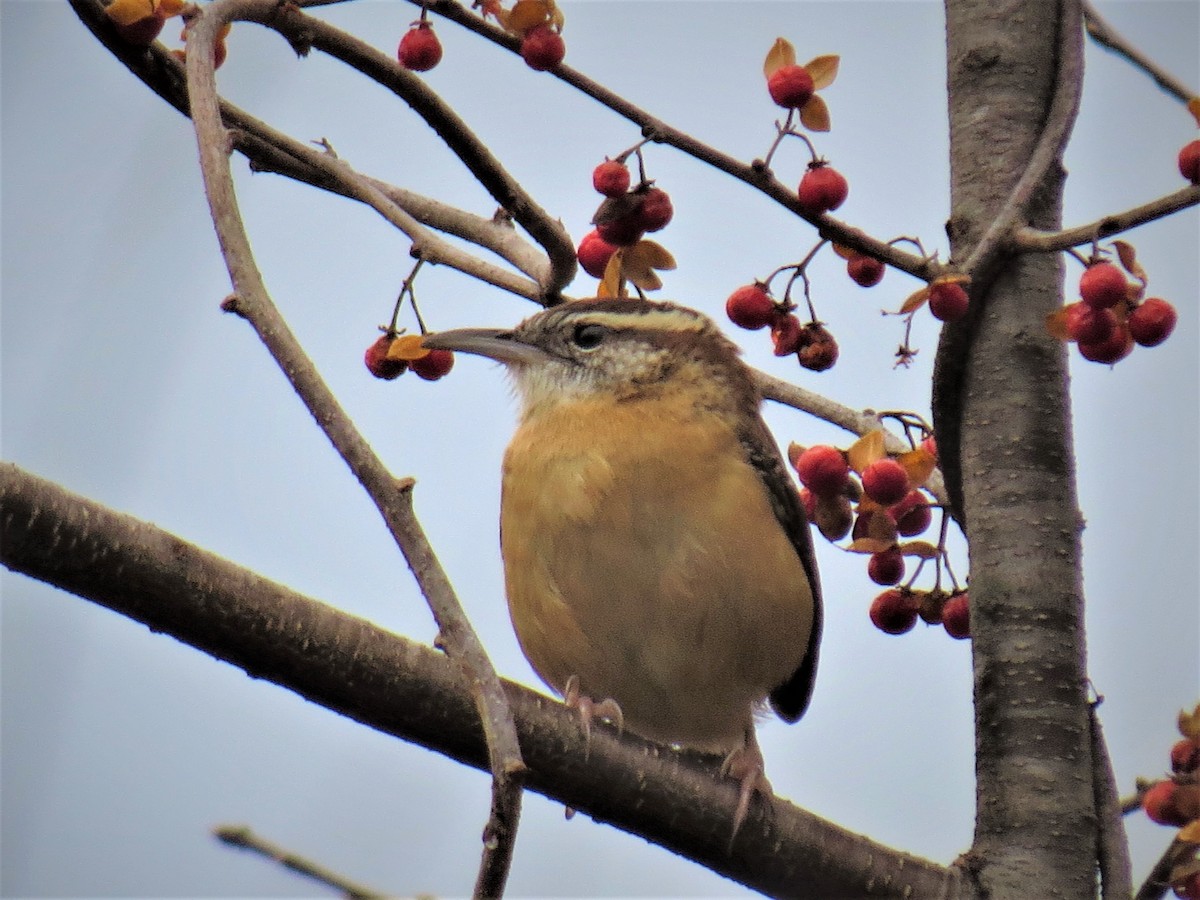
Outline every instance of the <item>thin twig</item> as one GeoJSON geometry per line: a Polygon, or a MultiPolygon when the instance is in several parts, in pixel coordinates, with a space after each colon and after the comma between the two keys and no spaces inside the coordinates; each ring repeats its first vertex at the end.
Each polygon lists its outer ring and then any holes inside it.
{"type": "Polygon", "coordinates": [[[302,349],[271,300],[255,262],[238,206],[228,162],[228,143],[215,88],[213,46],[220,28],[249,9],[262,7],[253,0],[218,0],[196,13],[188,28],[187,78],[191,112],[196,131],[206,195],[236,295],[236,309],[253,327],[318,423],[375,502],[416,578],[441,630],[442,643],[471,690],[484,727],[494,785],[492,811],[488,824],[477,885],[489,885],[492,896],[500,894],[509,869],[519,813],[524,770],[515,725],[499,680],[466,617],[412,510],[411,482],[397,483],[347,416],[302,349]]]}
{"type": "Polygon", "coordinates": [[[1197,94],[1134,47],[1100,15],[1092,4],[1084,0],[1083,7],[1084,20],[1087,34],[1097,43],[1123,57],[1148,75],[1164,90],[1185,104],[1197,94]]]}
{"type": "Polygon", "coordinates": [[[1158,199],[1122,212],[1108,215],[1094,222],[1058,231],[1045,231],[1027,226],[1017,229],[1012,238],[1012,246],[1019,250],[1037,252],[1060,251],[1099,239],[1108,238],[1146,223],[1160,219],[1200,203],[1200,186],[1188,186],[1158,199]]]}
{"type": "Polygon", "coordinates": [[[256,835],[248,826],[236,825],[220,825],[213,828],[213,835],[224,844],[254,852],[276,862],[292,871],[335,890],[351,900],[383,900],[390,895],[360,885],[308,859],[256,835]]]}

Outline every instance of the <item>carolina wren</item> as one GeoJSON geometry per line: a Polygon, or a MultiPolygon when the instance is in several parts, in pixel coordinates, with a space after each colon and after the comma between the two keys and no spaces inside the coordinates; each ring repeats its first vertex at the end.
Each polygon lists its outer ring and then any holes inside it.
{"type": "Polygon", "coordinates": [[[725,769],[742,783],[735,832],[755,790],[770,794],[754,732],[755,714],[767,701],[784,720],[797,721],[809,703],[816,671],[822,616],[817,570],[802,503],[759,411],[761,398],[736,346],[706,316],[674,304],[624,300],[574,301],[536,314],[512,330],[460,329],[426,337],[425,346],[484,355],[505,364],[521,396],[520,422],[502,463],[501,544],[510,614],[522,649],[542,680],[587,712],[591,699],[615,701],[626,728],[654,741],[727,754],[725,769]]]}

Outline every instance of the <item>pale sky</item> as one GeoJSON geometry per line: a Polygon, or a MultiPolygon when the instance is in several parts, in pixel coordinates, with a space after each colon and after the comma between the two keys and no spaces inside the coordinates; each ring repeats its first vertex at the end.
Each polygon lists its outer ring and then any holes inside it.
{"type": "MultiPolygon", "coordinates": [[[[80,26],[66,3],[3,0],[1,33],[3,458],[383,627],[428,643],[433,622],[377,515],[244,322],[217,310],[229,287],[202,194],[191,125],[135,79],[80,26]]],[[[280,867],[222,847],[207,834],[214,824],[236,822],[382,891],[458,896],[470,893],[488,801],[486,776],[352,722],[88,602],[5,572],[0,624],[2,731],[0,893],[6,896],[316,896],[323,892],[280,867]]],[[[778,111],[766,94],[760,62],[777,35],[792,40],[800,58],[841,54],[839,80],[825,92],[834,127],[816,143],[852,185],[839,216],[883,238],[913,235],[945,253],[948,184],[941,4],[930,2],[565,2],[568,62],[694,136],[748,161],[767,152],[778,111]]],[[[1165,346],[1137,352],[1113,369],[1072,360],[1092,674],[1122,791],[1165,772],[1176,712],[1200,693],[1198,589],[1197,211],[1131,232],[1153,293],[1178,305],[1180,326],[1165,346]]],[[[344,405],[395,473],[417,478],[416,508],[501,674],[541,688],[516,646],[504,607],[496,533],[500,457],[513,425],[514,407],[498,366],[466,357],[443,382],[372,380],[360,361],[409,269],[406,240],[367,208],[270,175],[251,176],[237,157],[239,198],[269,290],[344,405]]],[[[973,804],[970,647],[933,627],[889,638],[866,619],[874,587],[860,559],[818,540],[828,620],[813,708],[799,724],[760,727],[768,773],[778,794],[851,829],[946,865],[971,843],[973,804]]],[[[490,216],[495,205],[403,103],[318,53],[300,61],[272,31],[239,24],[217,84],[234,102],[302,140],[325,138],[358,170],[490,216]]],[[[638,140],[636,128],[497,48],[442,22],[443,63],[427,75],[535,197],[580,239],[597,204],[590,169],[638,140]]],[[[816,241],[811,228],[747,189],[666,147],[648,148],[648,170],[673,197],[676,219],[658,236],[680,262],[659,294],[718,316],[731,290],[803,256],[816,241]]],[[[1117,57],[1088,46],[1088,84],[1068,160],[1067,224],[1080,224],[1181,188],[1174,155],[1197,131],[1180,105],[1117,57]]],[[[818,376],[771,356],[764,334],[734,333],[752,364],[853,406],[926,412],[937,323],[922,314],[913,331],[921,353],[909,371],[891,367],[902,326],[878,311],[896,308],[918,283],[894,270],[869,291],[852,284],[829,253],[813,267],[815,301],[843,348],[837,367],[818,376]]],[[[737,896],[745,889],[644,842],[529,795],[511,881],[511,896],[737,896]]],[[[1196,2],[1104,3],[1107,17],[1185,82],[1199,89],[1196,2]]],[[[424,270],[416,289],[431,328],[515,324],[532,305],[449,271],[424,270]]],[[[416,12],[407,3],[358,2],[316,11],[390,53],[416,12]]],[[[766,410],[779,443],[849,442],[851,437],[789,409],[766,410]]],[[[1171,835],[1137,813],[1127,820],[1140,879],[1171,835]]],[[[774,162],[781,179],[798,181],[807,158],[799,141],[788,141],[774,162]]],[[[581,273],[570,293],[588,296],[596,283],[581,273]]]]}

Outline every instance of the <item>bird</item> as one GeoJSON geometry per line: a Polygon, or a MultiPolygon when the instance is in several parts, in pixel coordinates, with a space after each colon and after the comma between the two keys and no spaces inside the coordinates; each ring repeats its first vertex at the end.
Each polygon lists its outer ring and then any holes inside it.
{"type": "Polygon", "coordinates": [[[508,608],[520,647],[539,677],[583,715],[586,730],[594,712],[651,741],[725,756],[721,771],[740,785],[732,832],[736,836],[755,793],[772,796],[754,724],[768,704],[785,721],[796,722],[810,705],[822,628],[822,598],[812,541],[802,501],[760,412],[761,396],[738,348],[707,316],[683,305],[646,299],[599,299],[567,301],[534,314],[512,330],[465,328],[427,335],[423,346],[481,355],[504,364],[520,399],[518,424],[502,465],[500,540],[508,608]]]}

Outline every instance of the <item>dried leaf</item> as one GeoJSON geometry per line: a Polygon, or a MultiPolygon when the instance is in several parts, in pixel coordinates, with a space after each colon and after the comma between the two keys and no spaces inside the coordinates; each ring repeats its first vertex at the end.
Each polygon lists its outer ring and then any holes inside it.
{"type": "Polygon", "coordinates": [[[1196,845],[1200,845],[1200,819],[1195,819],[1182,828],[1176,836],[1176,840],[1182,842],[1196,845]]]}
{"type": "Polygon", "coordinates": [[[936,559],[940,553],[938,547],[927,541],[911,541],[899,544],[899,548],[903,556],[914,556],[925,560],[936,559]]]}
{"type": "Polygon", "coordinates": [[[789,443],[787,450],[787,458],[792,467],[796,469],[800,457],[807,448],[793,441],[789,443]]]}
{"type": "Polygon", "coordinates": [[[930,289],[928,285],[917,290],[907,298],[899,309],[898,314],[905,315],[913,312],[920,308],[927,300],[929,295],[930,289]]]}
{"type": "Polygon", "coordinates": [[[814,85],[814,90],[819,90],[829,86],[835,79],[838,72],[840,57],[836,55],[824,55],[811,60],[805,67],[812,78],[814,85]]]}
{"type": "Polygon", "coordinates": [[[1192,97],[1187,104],[1187,109],[1191,112],[1197,123],[1197,126],[1200,127],[1200,97],[1192,97]]]}
{"type": "Polygon", "coordinates": [[[859,251],[844,245],[833,243],[831,246],[836,255],[843,259],[849,260],[861,255],[859,251]]]}
{"type": "Polygon", "coordinates": [[[784,38],[778,37],[765,58],[763,68],[764,76],[769,79],[774,73],[784,66],[795,65],[796,58],[794,49],[791,43],[784,38]]]}
{"type": "Polygon", "coordinates": [[[1178,728],[1180,733],[1183,737],[1195,740],[1200,739],[1200,705],[1199,703],[1191,713],[1185,710],[1181,710],[1178,717],[1178,728]]]}
{"type": "Polygon", "coordinates": [[[129,25],[153,15],[157,9],[154,0],[115,0],[103,9],[105,13],[116,25],[129,25]]]}
{"type": "Polygon", "coordinates": [[[847,454],[850,467],[855,471],[861,474],[864,469],[872,463],[886,456],[885,445],[885,435],[883,429],[875,429],[860,438],[848,449],[847,454]]]}
{"type": "Polygon", "coordinates": [[[657,290],[662,287],[662,280],[654,272],[654,260],[664,262],[660,253],[665,254],[667,259],[674,263],[670,253],[653,241],[640,241],[625,251],[622,274],[643,290],[657,290]]]}
{"type": "Polygon", "coordinates": [[[862,537],[854,540],[846,549],[851,552],[866,554],[872,554],[885,551],[889,549],[894,545],[894,541],[888,542],[870,537],[862,537]]]}
{"type": "Polygon", "coordinates": [[[519,0],[508,13],[506,18],[503,22],[505,29],[517,36],[524,36],[527,32],[540,25],[546,24],[550,20],[551,12],[544,0],[519,0]]]}
{"type": "Polygon", "coordinates": [[[423,336],[418,334],[406,334],[398,337],[388,346],[387,359],[410,361],[422,358],[432,352],[427,348],[423,346],[423,336]]]}
{"type": "Polygon", "coordinates": [[[597,297],[606,298],[616,298],[620,296],[623,288],[623,258],[625,252],[623,248],[615,252],[606,266],[603,277],[597,289],[597,297]]]}
{"type": "Polygon", "coordinates": [[[677,264],[671,253],[655,241],[643,239],[636,244],[628,255],[636,258],[651,268],[663,271],[675,270],[677,264]]]}
{"type": "Polygon", "coordinates": [[[1122,266],[1127,272],[1135,277],[1144,285],[1149,281],[1145,271],[1137,261],[1135,248],[1127,242],[1116,239],[1113,243],[1122,266]]]}
{"type": "Polygon", "coordinates": [[[1067,324],[1069,315],[1066,307],[1062,307],[1053,313],[1047,315],[1045,320],[1046,328],[1050,336],[1058,340],[1068,342],[1073,340],[1068,331],[1067,324]]]}
{"type": "Polygon", "coordinates": [[[959,284],[965,286],[971,283],[971,277],[965,274],[956,272],[947,272],[936,277],[930,284],[959,284]]]}
{"type": "Polygon", "coordinates": [[[184,0],[158,0],[156,7],[159,15],[168,18],[175,16],[181,13],[187,4],[184,0]]]}
{"type": "Polygon", "coordinates": [[[813,94],[800,110],[800,122],[812,132],[828,132],[831,127],[831,122],[828,108],[823,99],[818,94],[813,94]]]}
{"type": "Polygon", "coordinates": [[[918,447],[897,457],[897,461],[902,465],[908,476],[912,488],[918,488],[923,485],[936,467],[936,457],[923,447],[918,447]]]}

